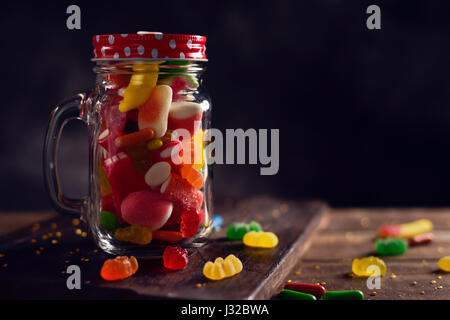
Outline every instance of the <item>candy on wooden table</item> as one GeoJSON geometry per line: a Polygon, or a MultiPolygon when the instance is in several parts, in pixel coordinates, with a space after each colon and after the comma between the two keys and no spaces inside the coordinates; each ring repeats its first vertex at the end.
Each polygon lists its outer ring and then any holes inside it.
{"type": "Polygon", "coordinates": [[[156,187],[161,185],[164,181],[168,179],[171,173],[171,167],[169,163],[165,161],[159,161],[161,162],[154,163],[150,168],[145,175],[145,183],[151,187],[156,187]]]}
{"type": "Polygon", "coordinates": [[[101,211],[99,217],[100,222],[103,227],[109,231],[114,232],[118,228],[120,224],[118,219],[116,215],[114,213],[107,211],[101,211]]]}
{"type": "Polygon", "coordinates": [[[389,237],[399,237],[401,233],[401,229],[400,225],[384,225],[386,226],[382,226],[378,231],[378,236],[382,238],[389,237]]]}
{"type": "Polygon", "coordinates": [[[217,230],[221,227],[223,223],[223,219],[221,215],[216,215],[218,214],[214,215],[213,220],[213,230],[217,230]]]}
{"type": "Polygon", "coordinates": [[[314,295],[306,293],[287,289],[283,289],[279,294],[279,298],[282,300],[317,300],[317,299],[314,295]]]}
{"type": "Polygon", "coordinates": [[[228,227],[227,232],[227,238],[230,240],[242,240],[245,234],[250,231],[262,231],[261,227],[259,223],[255,221],[251,221],[249,224],[241,222],[237,222],[233,223],[228,227]]]}
{"type": "Polygon", "coordinates": [[[138,122],[139,129],[150,128],[154,130],[155,134],[155,138],[160,138],[166,133],[167,127],[169,110],[171,102],[172,96],[172,90],[169,86],[163,85],[159,85],[154,88],[149,98],[143,105],[139,107],[138,122]]]}
{"type": "Polygon", "coordinates": [[[163,198],[160,193],[149,191],[135,191],[137,192],[130,193],[122,202],[121,206],[122,218],[127,222],[131,224],[136,224],[148,227],[152,231],[159,229],[167,222],[172,212],[173,206],[171,202],[163,198]]]}
{"type": "Polygon", "coordinates": [[[431,233],[425,233],[417,235],[409,239],[409,245],[411,246],[415,246],[420,245],[427,244],[433,241],[434,240],[434,236],[433,233],[429,232],[431,233]]]}
{"type": "Polygon", "coordinates": [[[167,242],[176,242],[181,241],[183,237],[181,232],[168,230],[157,230],[152,232],[152,239],[167,242]]]}
{"type": "Polygon", "coordinates": [[[439,259],[441,260],[438,261],[438,265],[440,269],[446,272],[450,272],[450,256],[445,256],[439,259]]]}
{"type": "Polygon", "coordinates": [[[181,165],[180,172],[180,174],[182,178],[183,178],[187,181],[194,187],[200,190],[203,186],[203,175],[198,171],[190,165],[181,165]]]}
{"type": "Polygon", "coordinates": [[[187,209],[182,212],[181,215],[180,231],[181,231],[183,238],[189,238],[195,235],[198,231],[199,226],[202,218],[200,213],[203,210],[199,209],[198,210],[192,209],[187,209]]]}
{"type": "Polygon", "coordinates": [[[148,150],[153,151],[154,151],[162,147],[163,145],[163,141],[159,138],[155,139],[153,139],[148,142],[147,145],[148,150]]]}
{"type": "Polygon", "coordinates": [[[384,256],[399,255],[405,253],[408,247],[408,246],[405,240],[401,238],[388,238],[384,239],[377,239],[375,242],[375,249],[378,255],[384,256]]]}
{"type": "Polygon", "coordinates": [[[103,163],[111,188],[115,211],[118,215],[119,221],[123,222],[121,211],[121,206],[122,200],[132,192],[148,188],[144,180],[144,176],[138,173],[133,165],[129,156],[122,152],[110,158],[105,159],[103,163]]]}
{"type": "Polygon", "coordinates": [[[120,102],[119,109],[121,112],[125,112],[135,108],[137,108],[144,104],[149,98],[151,94],[156,86],[158,76],[159,66],[158,64],[147,64],[137,63],[133,65],[133,69],[134,73],[132,75],[128,86],[124,92],[123,100],[120,102]]]}
{"type": "Polygon", "coordinates": [[[262,248],[272,248],[277,246],[278,244],[278,238],[275,234],[271,232],[257,231],[251,231],[247,233],[246,233],[243,238],[243,242],[246,246],[262,248]]]}
{"type": "Polygon", "coordinates": [[[191,102],[173,102],[170,108],[168,119],[168,129],[174,130],[183,129],[187,130],[192,138],[201,126],[202,115],[203,111],[201,106],[199,103],[191,102]]]}
{"type": "Polygon", "coordinates": [[[390,237],[395,238],[393,237],[411,238],[419,234],[431,232],[433,229],[433,225],[431,221],[427,219],[422,219],[411,222],[397,225],[387,225],[380,228],[378,232],[378,237],[390,237]]]}
{"type": "Polygon", "coordinates": [[[316,297],[315,298],[319,299],[325,294],[326,290],[322,285],[316,284],[298,283],[290,282],[292,283],[288,283],[283,287],[286,289],[312,295],[316,297]]]}
{"type": "Polygon", "coordinates": [[[160,192],[169,200],[173,202],[173,204],[181,208],[181,210],[192,210],[190,209],[198,210],[201,208],[203,201],[203,193],[192,186],[188,182],[182,178],[177,174],[171,173],[170,177],[161,185],[160,192]]]}
{"type": "Polygon", "coordinates": [[[366,277],[375,276],[379,275],[382,276],[386,273],[387,269],[385,262],[381,259],[373,256],[368,256],[370,257],[366,257],[359,259],[354,259],[352,265],[352,270],[355,275],[361,277],[366,277]]]}
{"type": "Polygon", "coordinates": [[[134,255],[129,258],[125,256],[119,256],[114,259],[107,259],[104,263],[101,269],[100,273],[101,277],[105,280],[111,281],[120,280],[127,278],[134,274],[138,269],[138,263],[134,255]]]}
{"type": "Polygon", "coordinates": [[[138,131],[131,133],[122,135],[115,138],[115,144],[117,148],[123,148],[129,146],[136,145],[147,141],[150,140],[154,137],[155,133],[153,129],[149,128],[145,128],[138,131]]]}
{"type": "Polygon", "coordinates": [[[187,266],[188,262],[188,253],[186,249],[183,249],[179,246],[167,246],[164,251],[163,256],[163,261],[164,267],[165,267],[172,270],[181,270],[185,268],[187,266]]]}
{"type": "Polygon", "coordinates": [[[151,230],[147,227],[140,225],[132,225],[125,227],[116,229],[114,235],[117,240],[127,242],[143,245],[149,244],[152,239],[152,234],[151,230]]]}
{"type": "Polygon", "coordinates": [[[219,280],[233,276],[241,272],[243,268],[242,262],[235,256],[231,254],[224,259],[220,258],[216,258],[214,262],[208,261],[204,266],[203,271],[203,275],[207,278],[211,280],[219,280]]]}
{"type": "Polygon", "coordinates": [[[359,290],[345,290],[341,291],[328,291],[323,295],[322,299],[325,300],[364,300],[364,294],[359,290]]]}

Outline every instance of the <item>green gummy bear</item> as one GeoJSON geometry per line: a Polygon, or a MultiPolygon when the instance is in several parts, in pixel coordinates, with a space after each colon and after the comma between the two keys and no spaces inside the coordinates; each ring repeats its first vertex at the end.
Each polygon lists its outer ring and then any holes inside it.
{"type": "Polygon", "coordinates": [[[259,223],[255,221],[251,221],[249,224],[238,222],[232,223],[227,230],[227,238],[230,240],[242,240],[245,234],[250,231],[262,231],[261,227],[259,223]]]}
{"type": "Polygon", "coordinates": [[[117,228],[119,226],[119,222],[117,217],[114,213],[107,211],[102,211],[99,216],[100,222],[104,228],[108,230],[109,231],[114,232],[117,228]]]}
{"type": "Polygon", "coordinates": [[[378,255],[383,256],[399,255],[405,253],[408,247],[406,241],[401,238],[388,238],[386,239],[377,239],[375,243],[375,249],[378,255]]]}

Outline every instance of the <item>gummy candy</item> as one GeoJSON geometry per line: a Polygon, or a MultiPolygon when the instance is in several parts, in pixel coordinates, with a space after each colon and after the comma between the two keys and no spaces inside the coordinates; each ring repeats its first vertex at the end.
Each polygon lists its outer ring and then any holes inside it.
{"type": "Polygon", "coordinates": [[[112,194],[114,205],[120,221],[122,221],[121,206],[122,201],[129,193],[147,188],[144,180],[144,176],[138,173],[133,165],[129,156],[122,152],[114,156],[105,160],[103,162],[108,179],[111,186],[112,194]]]}
{"type": "Polygon", "coordinates": [[[107,129],[113,133],[117,134],[122,132],[125,126],[126,118],[126,114],[119,111],[119,104],[123,97],[117,96],[107,96],[106,100],[104,101],[101,113],[104,121],[103,122],[104,128],[107,129]]]}
{"type": "Polygon", "coordinates": [[[241,272],[243,268],[242,262],[237,257],[230,253],[224,260],[220,257],[216,258],[214,262],[209,261],[204,265],[203,272],[204,276],[209,279],[214,280],[220,280],[225,278],[230,277],[241,272]]]}
{"type": "Polygon", "coordinates": [[[283,289],[279,294],[279,298],[282,300],[317,300],[317,299],[314,295],[306,293],[300,292],[295,291],[287,289],[283,289]]]}
{"type": "Polygon", "coordinates": [[[148,227],[151,232],[162,227],[168,220],[172,212],[173,206],[171,202],[165,199],[158,193],[150,191],[138,191],[129,194],[122,202],[121,206],[122,218],[127,222],[131,224],[136,224],[148,227]]]}
{"type": "Polygon", "coordinates": [[[183,147],[182,143],[176,139],[175,141],[171,141],[160,148],[154,152],[152,152],[152,162],[156,162],[165,161],[169,163],[173,170],[177,171],[181,167],[182,161],[181,154],[183,147]]]}
{"type": "MultiPolygon", "coordinates": [[[[170,86],[173,90],[173,94],[172,101],[176,101],[183,100],[185,95],[187,95],[183,91],[187,89],[194,89],[198,88],[199,84],[196,78],[192,75],[183,75],[181,76],[172,76],[166,77],[158,82],[160,84],[165,84],[170,86]]],[[[171,69],[164,68],[164,71],[171,69]]],[[[177,71],[181,71],[179,68],[177,71]]],[[[177,69],[172,69],[173,71],[177,69]]]]}
{"type": "Polygon", "coordinates": [[[223,220],[222,216],[218,215],[215,215],[213,218],[213,230],[219,230],[217,229],[221,228],[222,224],[223,224],[223,220]]]}
{"type": "Polygon", "coordinates": [[[191,210],[186,210],[182,212],[181,217],[180,231],[181,231],[183,238],[189,238],[193,236],[197,233],[201,220],[200,211],[202,210],[197,210],[189,209],[191,210]]]}
{"type": "Polygon", "coordinates": [[[113,200],[112,194],[109,194],[109,195],[102,197],[102,210],[106,211],[115,212],[115,208],[113,200]]]}
{"type": "Polygon", "coordinates": [[[147,227],[140,225],[131,225],[123,228],[119,228],[115,231],[114,235],[117,240],[134,243],[136,244],[145,245],[150,243],[152,239],[152,234],[151,230],[147,227]]]}
{"type": "Polygon", "coordinates": [[[146,143],[141,143],[139,144],[133,145],[125,148],[126,153],[127,153],[131,160],[138,173],[143,174],[143,175],[147,172],[151,165],[151,161],[149,161],[150,156],[150,152],[146,146],[146,143]]]}
{"type": "Polygon", "coordinates": [[[379,275],[383,276],[386,273],[387,269],[385,262],[379,258],[374,256],[365,257],[360,259],[354,259],[352,265],[352,270],[354,274],[360,277],[367,277],[379,275]]]}
{"type": "Polygon", "coordinates": [[[450,272],[450,256],[444,256],[438,261],[438,265],[440,269],[446,272],[450,272]]]}
{"type": "Polygon", "coordinates": [[[431,233],[423,233],[425,234],[420,234],[413,237],[409,239],[409,245],[414,246],[425,244],[432,242],[434,239],[434,235],[431,233]]]}
{"type": "Polygon", "coordinates": [[[401,238],[388,238],[384,239],[377,239],[375,242],[375,249],[378,255],[385,256],[395,255],[399,255],[405,253],[407,249],[408,245],[407,245],[406,241],[401,238]]]}
{"type": "Polygon", "coordinates": [[[278,238],[275,234],[271,232],[257,231],[251,231],[247,233],[246,233],[243,238],[243,242],[246,246],[264,248],[272,248],[277,246],[278,244],[278,238]]]}
{"type": "Polygon", "coordinates": [[[114,213],[107,211],[102,211],[99,216],[100,222],[103,227],[108,230],[112,232],[114,232],[117,228],[119,226],[119,222],[117,217],[114,213]]]}
{"type": "Polygon", "coordinates": [[[159,138],[155,139],[153,139],[147,143],[147,146],[148,150],[153,151],[158,149],[163,146],[163,141],[159,138]]]}
{"type": "Polygon", "coordinates": [[[322,299],[325,300],[364,300],[364,294],[359,290],[345,290],[341,291],[328,291],[324,294],[322,299]]]}
{"type": "Polygon", "coordinates": [[[183,129],[188,131],[192,138],[201,126],[202,114],[203,110],[200,104],[192,102],[173,102],[169,112],[168,121],[168,129],[174,130],[183,129]]]}
{"type": "Polygon", "coordinates": [[[401,233],[401,229],[400,225],[388,225],[381,227],[378,231],[378,236],[382,238],[389,237],[395,238],[396,237],[400,237],[401,233]]]}
{"type": "MultiPolygon", "coordinates": [[[[193,136],[191,140],[184,140],[182,143],[183,147],[182,158],[182,162],[186,164],[192,164],[193,168],[199,170],[203,168],[205,159],[203,143],[203,130],[199,129],[195,135],[193,136]]],[[[178,130],[173,132],[178,133],[178,130]]]]}
{"type": "Polygon", "coordinates": [[[260,224],[255,221],[251,221],[249,224],[238,222],[232,223],[227,230],[227,238],[230,240],[242,240],[245,234],[250,231],[262,231],[260,224]]]}
{"type": "Polygon", "coordinates": [[[139,144],[146,141],[150,140],[154,137],[155,133],[153,129],[149,128],[145,128],[138,131],[132,133],[119,136],[115,139],[115,144],[117,148],[121,148],[133,145],[139,144]]]}
{"type": "Polygon", "coordinates": [[[100,191],[102,196],[106,196],[111,194],[112,192],[111,187],[107,178],[104,166],[103,165],[100,161],[99,163],[98,168],[98,173],[100,185],[100,191]]]}
{"type": "Polygon", "coordinates": [[[175,173],[171,173],[170,177],[162,184],[160,191],[168,200],[172,201],[174,205],[179,207],[183,210],[198,210],[201,208],[203,201],[203,193],[192,186],[185,180],[175,173]]]}
{"type": "Polygon", "coordinates": [[[161,185],[164,181],[168,179],[171,173],[171,167],[169,163],[164,161],[154,163],[145,175],[145,183],[151,187],[156,187],[161,185]]]}
{"type": "Polygon", "coordinates": [[[152,239],[167,242],[177,242],[183,239],[182,234],[182,233],[177,231],[161,230],[157,230],[152,233],[152,239]]]}
{"type": "Polygon", "coordinates": [[[427,219],[422,219],[408,223],[397,225],[386,225],[379,229],[378,233],[379,237],[394,237],[411,238],[419,234],[431,232],[433,228],[433,225],[431,221],[427,219]]]}
{"type": "Polygon", "coordinates": [[[295,291],[307,294],[313,295],[316,299],[320,299],[326,291],[326,290],[322,285],[316,284],[296,283],[287,283],[284,288],[288,290],[295,291]]]}
{"type": "Polygon", "coordinates": [[[134,255],[129,258],[125,256],[119,256],[114,259],[107,259],[104,263],[101,269],[100,273],[101,277],[105,280],[111,281],[120,280],[127,278],[134,274],[138,269],[138,263],[134,255]]]}
{"type": "Polygon", "coordinates": [[[158,76],[159,66],[158,64],[134,64],[133,69],[134,73],[132,75],[128,86],[124,92],[123,100],[120,102],[119,109],[121,112],[125,112],[135,108],[138,108],[146,102],[156,85],[158,76]]]}
{"type": "Polygon", "coordinates": [[[182,165],[180,170],[180,174],[182,178],[183,178],[187,181],[194,187],[200,190],[203,186],[203,176],[200,172],[195,169],[190,165],[182,165]]]}
{"type": "Polygon", "coordinates": [[[139,107],[138,121],[139,129],[150,128],[154,130],[156,138],[160,138],[166,133],[167,127],[169,110],[171,102],[172,96],[172,90],[169,86],[163,85],[159,85],[154,88],[149,98],[143,105],[139,107]]]}
{"type": "Polygon", "coordinates": [[[167,246],[164,251],[163,255],[163,259],[164,267],[165,267],[172,270],[181,270],[185,268],[187,266],[188,262],[188,253],[186,249],[182,249],[180,246],[170,247],[172,246],[167,246]]]}

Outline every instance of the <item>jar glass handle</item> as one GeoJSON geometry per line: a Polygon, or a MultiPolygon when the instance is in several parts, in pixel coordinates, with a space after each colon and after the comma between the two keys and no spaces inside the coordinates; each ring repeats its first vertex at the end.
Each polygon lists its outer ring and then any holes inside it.
{"type": "Polygon", "coordinates": [[[83,199],[74,199],[66,197],[62,191],[59,177],[58,164],[58,156],[60,136],[66,123],[72,120],[81,120],[87,124],[87,116],[85,110],[86,100],[88,93],[80,93],[65,100],[56,106],[51,115],[46,134],[43,153],[43,164],[45,185],[51,201],[56,210],[63,213],[79,217],[82,213],[83,203],[83,199]]]}

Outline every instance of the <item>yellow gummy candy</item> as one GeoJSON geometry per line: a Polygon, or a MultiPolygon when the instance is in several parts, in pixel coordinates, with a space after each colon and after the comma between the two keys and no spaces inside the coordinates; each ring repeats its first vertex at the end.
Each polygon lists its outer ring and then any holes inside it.
{"type": "Polygon", "coordinates": [[[241,272],[243,268],[242,262],[234,255],[230,254],[224,260],[220,257],[216,258],[214,262],[209,261],[204,265],[203,272],[204,276],[209,279],[214,280],[220,280],[225,278],[230,277],[241,272]]]}
{"type": "Polygon", "coordinates": [[[373,256],[368,256],[370,257],[366,257],[359,259],[354,259],[352,265],[352,270],[355,275],[362,277],[378,276],[382,276],[386,273],[387,269],[385,262],[381,259],[373,256]]]}
{"type": "Polygon", "coordinates": [[[152,234],[151,230],[147,227],[140,225],[130,225],[130,226],[122,228],[117,229],[114,235],[117,240],[134,243],[136,244],[145,245],[150,243],[152,239],[152,234]]]}
{"type": "Polygon", "coordinates": [[[194,143],[195,153],[194,152],[195,155],[193,161],[193,165],[192,165],[195,169],[199,170],[203,167],[205,158],[204,153],[203,135],[204,133],[202,129],[199,129],[195,134],[192,139],[194,143]]]}
{"type": "Polygon", "coordinates": [[[268,248],[272,248],[278,245],[278,238],[275,234],[271,232],[257,231],[251,231],[247,233],[246,233],[243,238],[243,243],[247,246],[253,247],[268,248]]]}
{"type": "Polygon", "coordinates": [[[442,257],[438,262],[438,265],[441,270],[448,272],[450,272],[450,256],[444,256],[446,257],[442,257]]]}
{"type": "Polygon", "coordinates": [[[426,219],[421,219],[416,221],[400,225],[401,230],[400,237],[407,238],[411,238],[419,234],[431,232],[433,229],[433,224],[430,220],[426,219]]]}
{"type": "Polygon", "coordinates": [[[159,64],[134,64],[133,69],[134,73],[131,77],[128,87],[125,89],[123,98],[119,105],[119,110],[122,112],[126,112],[133,109],[137,108],[146,102],[150,95],[157,82],[159,69],[159,64]]]}

